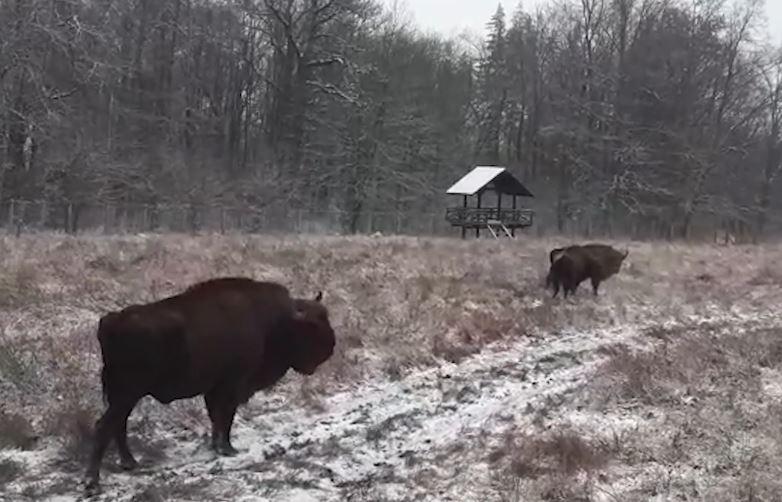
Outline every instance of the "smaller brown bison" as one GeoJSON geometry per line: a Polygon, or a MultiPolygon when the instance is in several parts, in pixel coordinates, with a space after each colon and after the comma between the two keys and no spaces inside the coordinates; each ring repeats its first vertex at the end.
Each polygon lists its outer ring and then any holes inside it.
{"type": "Polygon", "coordinates": [[[561,286],[564,291],[564,297],[575,293],[580,283],[587,279],[591,281],[594,295],[597,295],[600,283],[606,280],[619,271],[624,260],[629,255],[629,249],[623,253],[610,246],[602,244],[588,244],[584,245],[574,245],[563,248],[556,248],[550,252],[550,268],[546,280],[546,287],[553,286],[555,298],[558,294],[561,286]]]}
{"type": "Polygon", "coordinates": [[[255,392],[270,387],[284,376],[289,368],[309,376],[332,355],[335,344],[335,334],[330,324],[327,310],[321,303],[322,294],[318,293],[314,300],[292,298],[285,287],[276,283],[240,278],[220,278],[199,283],[179,294],[148,304],[130,306],[118,312],[108,313],[100,319],[97,335],[103,362],[101,377],[103,392],[108,408],[96,424],[94,445],[87,470],[87,492],[99,490],[99,470],[106,448],[113,439],[116,443],[122,468],[129,470],[137,465],[127,443],[127,420],[138,401],[148,394],[161,403],[203,395],[212,427],[211,446],[220,456],[237,454],[229,439],[237,406],[246,403],[255,392]]]}

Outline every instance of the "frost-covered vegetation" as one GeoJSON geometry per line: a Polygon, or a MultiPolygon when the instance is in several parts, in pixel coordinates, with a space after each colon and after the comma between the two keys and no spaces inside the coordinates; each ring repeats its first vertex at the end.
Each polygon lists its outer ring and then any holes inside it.
{"type": "Polygon", "coordinates": [[[514,500],[771,500],[781,491],[778,461],[782,420],[782,342],[779,316],[782,245],[728,247],[633,243],[622,271],[606,283],[596,299],[584,285],[572,300],[553,299],[542,287],[550,249],[566,240],[464,241],[386,237],[290,238],[186,236],[78,237],[40,235],[0,240],[0,498],[11,500],[74,500],[82,495],[81,479],[92,426],[102,407],[99,379],[100,359],[94,333],[98,317],[108,310],[173,294],[198,280],[221,275],[242,275],[284,282],[295,294],[308,295],[322,288],[339,338],[336,355],[309,379],[290,372],[278,387],[255,396],[239,413],[235,430],[239,457],[217,459],[207,447],[208,420],[201,399],[181,400],[167,407],[145,398],[130,419],[131,445],[142,465],[137,473],[119,472],[113,449],[106,459],[103,500],[514,500]]]}

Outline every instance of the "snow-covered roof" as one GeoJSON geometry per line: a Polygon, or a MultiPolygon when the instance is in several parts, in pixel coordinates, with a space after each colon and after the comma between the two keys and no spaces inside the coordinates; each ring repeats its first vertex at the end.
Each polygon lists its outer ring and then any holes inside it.
{"type": "Polygon", "coordinates": [[[511,174],[504,167],[490,166],[477,166],[447,190],[447,194],[468,195],[473,195],[493,181],[497,181],[498,188],[504,193],[513,195],[532,196],[532,194],[511,174]]]}

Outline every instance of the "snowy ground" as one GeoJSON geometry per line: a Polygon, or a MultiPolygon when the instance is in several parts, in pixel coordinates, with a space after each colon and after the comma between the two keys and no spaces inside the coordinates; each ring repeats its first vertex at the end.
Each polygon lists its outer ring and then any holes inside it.
{"type": "MultiPolygon", "coordinates": [[[[782,319],[770,302],[778,300],[778,284],[760,264],[757,273],[735,272],[746,283],[741,286],[707,253],[721,254],[721,249],[700,251],[684,274],[658,270],[648,290],[640,288],[649,275],[638,271],[655,259],[653,249],[642,249],[625,274],[612,280],[604,297],[594,299],[584,294],[571,302],[550,302],[539,290],[533,264],[517,274],[519,289],[508,291],[507,285],[453,293],[452,273],[440,282],[410,285],[410,305],[426,301],[430,308],[391,315],[355,329],[374,332],[405,319],[411,330],[441,327],[442,332],[399,339],[366,340],[344,353],[315,385],[291,374],[280,388],[256,396],[238,414],[233,443],[242,452],[236,458],[216,458],[206,447],[206,423],[200,400],[169,407],[145,400],[130,420],[131,443],[142,466],[132,474],[117,471],[113,453],[104,462],[101,500],[391,501],[508,500],[739,500],[773,500],[779,477],[767,460],[775,458],[782,405],[782,338],[777,341],[782,319]],[[453,316],[446,303],[459,313],[453,322],[469,332],[470,343],[431,316],[453,316]],[[537,326],[516,326],[498,313],[505,295],[508,309],[537,326]],[[418,340],[417,351],[446,354],[436,358],[407,355],[411,341],[418,340]],[[497,329],[509,330],[511,336],[497,336],[497,329]],[[482,315],[494,312],[491,325],[482,315]],[[690,279],[705,284],[693,288],[690,279]],[[475,338],[488,340],[478,347],[475,338]]],[[[80,500],[83,464],[71,458],[79,448],[67,448],[56,430],[29,448],[0,448],[0,497],[4,500],[80,500]]],[[[58,324],[77,326],[70,337],[92,351],[89,312],[71,310],[49,314],[58,324]]],[[[42,334],[47,330],[9,306],[5,321],[6,338],[16,339],[20,323],[42,334]]],[[[434,247],[435,260],[451,259],[475,248],[447,250],[434,247]]],[[[47,406],[19,396],[19,410],[44,410],[47,406]]],[[[400,262],[405,262],[417,248],[402,242],[400,262]]],[[[344,334],[358,314],[337,317],[344,334]]],[[[388,277],[374,268],[364,281],[380,282],[388,277]]],[[[94,389],[89,389],[87,409],[100,409],[94,389]]],[[[396,275],[416,277],[416,270],[402,270],[385,263],[396,275]]],[[[388,301],[398,307],[414,308],[393,298],[388,301]]],[[[44,397],[60,395],[45,385],[44,397]]],[[[121,284],[107,296],[120,297],[121,284]]],[[[32,429],[47,428],[36,418],[32,429]]],[[[548,243],[527,252],[539,254],[548,243]]],[[[777,258],[766,249],[764,261],[777,258]]],[[[27,343],[43,343],[32,334],[27,343]]],[[[392,293],[372,291],[378,298],[392,293]]]]}
{"type": "MultiPolygon", "coordinates": [[[[583,384],[600,356],[596,349],[630,338],[633,333],[624,329],[611,333],[566,334],[485,353],[457,365],[449,364],[417,373],[396,382],[368,383],[359,389],[343,391],[323,400],[324,412],[306,415],[283,400],[258,395],[235,427],[235,443],[244,453],[232,459],[217,459],[201,444],[192,442],[167,450],[165,459],[147,467],[140,475],[106,474],[104,483],[106,500],[133,500],[134,494],[149,486],[160,486],[172,478],[188,484],[208,480],[208,484],[223,487],[211,493],[221,499],[264,500],[343,500],[346,489],[369,487],[389,500],[464,500],[466,488],[481,490],[482,486],[466,487],[448,478],[468,475],[468,469],[485,469],[486,465],[464,465],[465,457],[460,454],[446,463],[438,463],[438,456],[452,448],[465,446],[503,428],[504,423],[530,414],[550,401],[563,398],[583,384]],[[428,468],[442,485],[436,493],[429,493],[410,478],[428,468]]],[[[29,478],[39,479],[52,467],[38,461],[47,453],[29,453],[29,478]]],[[[7,487],[10,493],[22,491],[27,483],[21,482],[7,487]]],[[[11,456],[26,461],[24,454],[11,456]]],[[[481,492],[466,497],[475,500],[481,492]]],[[[63,475],[67,487],[70,475],[63,475]]]]}

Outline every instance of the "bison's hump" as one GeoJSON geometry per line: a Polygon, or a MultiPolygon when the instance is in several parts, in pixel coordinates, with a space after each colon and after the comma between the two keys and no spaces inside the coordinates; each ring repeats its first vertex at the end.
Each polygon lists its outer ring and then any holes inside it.
{"type": "Polygon", "coordinates": [[[245,277],[231,276],[209,279],[192,285],[185,290],[185,293],[208,293],[212,291],[216,291],[228,289],[239,290],[253,290],[257,292],[264,292],[268,294],[272,294],[290,296],[288,288],[281,284],[269,281],[261,281],[245,277]]]}

